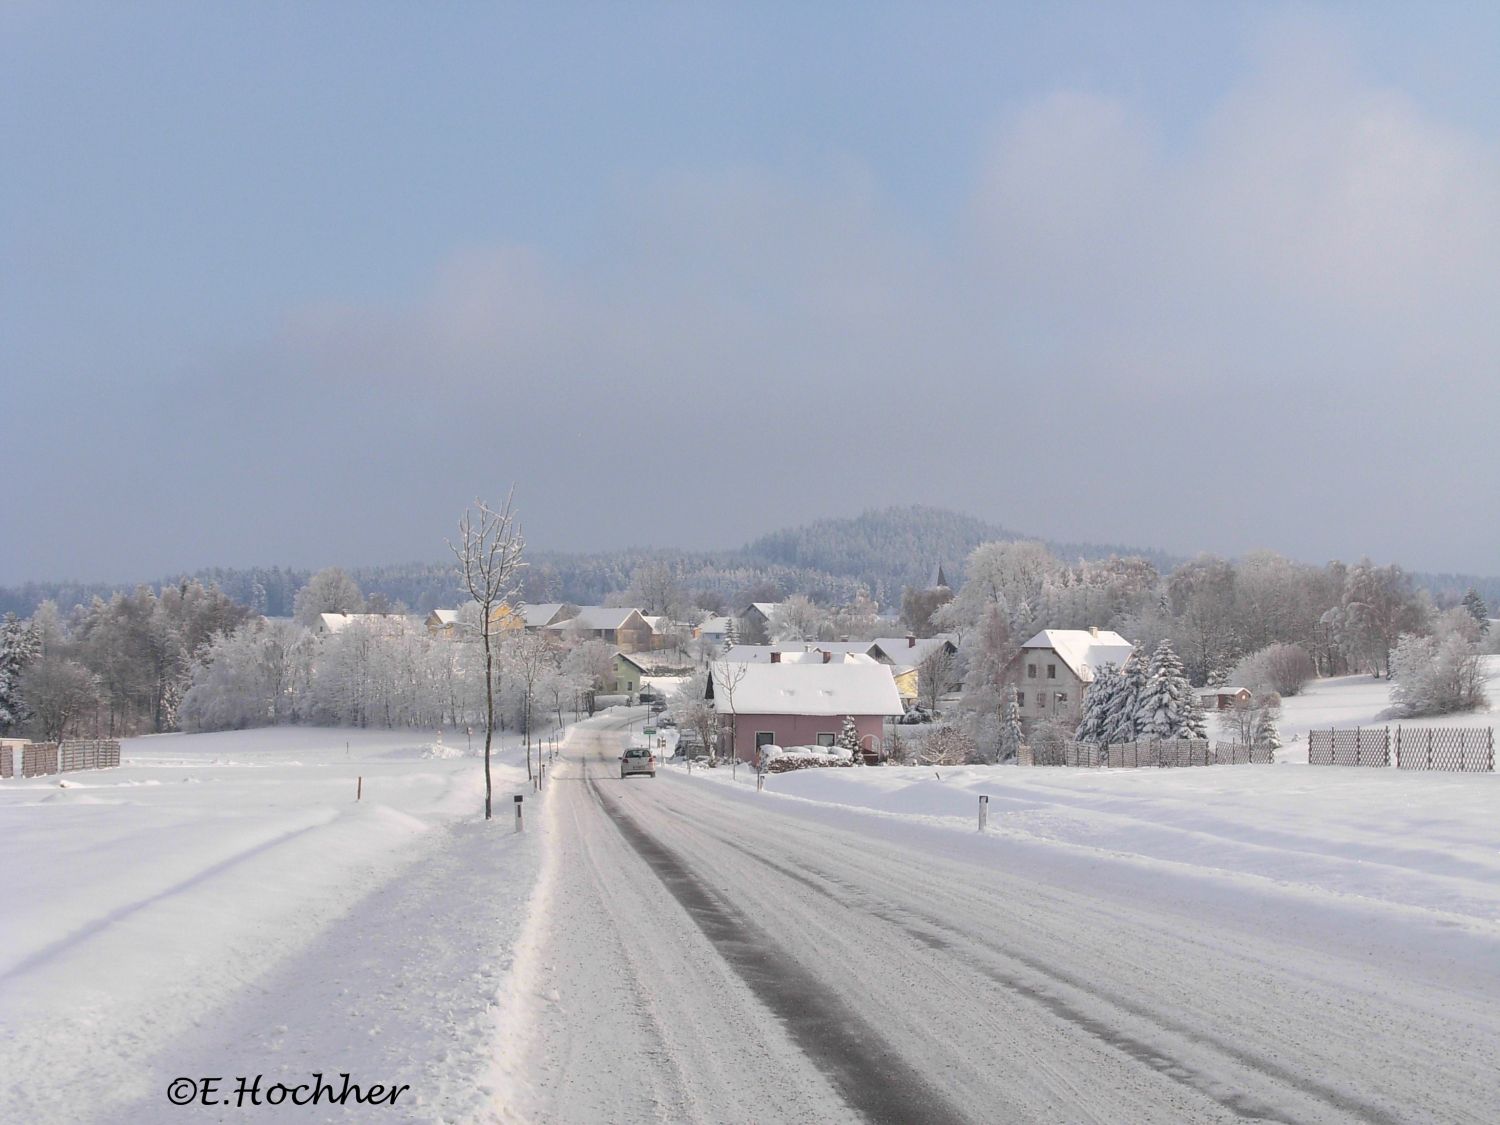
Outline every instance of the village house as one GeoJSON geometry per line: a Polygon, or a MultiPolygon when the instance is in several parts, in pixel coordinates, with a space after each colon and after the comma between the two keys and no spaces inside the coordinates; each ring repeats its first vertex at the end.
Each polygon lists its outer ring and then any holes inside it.
{"type": "Polygon", "coordinates": [[[653,647],[653,632],[637,609],[599,606],[582,606],[574,616],[554,621],[541,629],[544,634],[555,640],[601,640],[624,653],[650,651],[653,647]]]}
{"type": "Polygon", "coordinates": [[[695,628],[693,636],[706,646],[713,647],[722,646],[734,627],[733,618],[726,616],[712,616],[707,618],[695,628]]]}
{"type": "Polygon", "coordinates": [[[613,693],[635,695],[642,690],[642,678],[647,672],[646,667],[626,653],[618,651],[614,657],[614,678],[612,689],[613,693]]]}
{"type": "Polygon", "coordinates": [[[414,635],[423,628],[422,618],[400,614],[368,614],[320,613],[314,631],[324,635],[336,635],[353,625],[359,625],[375,635],[386,636],[414,635]]]}
{"type": "MultiPolygon", "coordinates": [[[[879,638],[869,643],[868,650],[878,661],[891,667],[903,702],[909,705],[916,701],[920,692],[920,668],[924,661],[940,652],[955,657],[958,651],[955,636],[951,634],[938,634],[932,637],[922,638],[909,634],[903,637],[879,638]]],[[[948,690],[956,690],[959,685],[956,681],[948,686],[948,690]]]]}
{"type": "Polygon", "coordinates": [[[721,751],[753,763],[761,746],[835,745],[846,717],[852,719],[866,756],[879,755],[884,719],[904,713],[890,668],[874,663],[830,661],[746,663],[713,663],[704,698],[712,701],[720,723],[721,751]]]}
{"type": "Polygon", "coordinates": [[[1092,628],[1085,630],[1043,630],[1026,642],[1009,666],[1008,679],[1016,686],[1020,717],[1028,723],[1044,720],[1075,721],[1080,714],[1084,694],[1100,669],[1110,662],[1122,668],[1134,653],[1134,647],[1117,633],[1092,628]]]}

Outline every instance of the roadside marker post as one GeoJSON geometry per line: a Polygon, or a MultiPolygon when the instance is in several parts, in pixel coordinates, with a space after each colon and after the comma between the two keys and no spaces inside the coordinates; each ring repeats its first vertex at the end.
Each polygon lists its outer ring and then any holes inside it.
{"type": "Polygon", "coordinates": [[[357,777],[357,791],[356,798],[357,802],[362,800],[362,776],[357,777]]]}
{"type": "Polygon", "coordinates": [[[523,816],[523,795],[518,794],[514,796],[515,810],[515,832],[519,833],[524,831],[523,816]]]}
{"type": "Polygon", "coordinates": [[[986,830],[989,799],[988,795],[979,795],[978,822],[978,830],[982,832],[986,830]]]}

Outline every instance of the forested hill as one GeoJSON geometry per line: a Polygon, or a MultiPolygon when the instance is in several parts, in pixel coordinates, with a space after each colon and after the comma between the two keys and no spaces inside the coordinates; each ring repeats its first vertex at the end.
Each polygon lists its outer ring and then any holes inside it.
{"type": "MultiPolygon", "coordinates": [[[[1021,533],[957,512],[917,505],[868,511],[854,518],[819,520],[764,535],[742,547],[715,552],[688,552],[666,547],[643,547],[585,554],[549,551],[537,543],[530,549],[523,593],[527,600],[597,604],[626,590],[637,567],[663,561],[673,568],[683,589],[715,592],[730,600],[755,590],[758,598],[800,592],[828,605],[846,602],[861,588],[886,607],[899,606],[903,586],[926,586],[937,563],[941,562],[951,585],[961,584],[966,556],[982,542],[1028,538],[1021,533]]],[[[365,593],[418,612],[458,603],[460,595],[451,560],[373,567],[356,564],[344,566],[365,593]]],[[[209,569],[145,583],[157,589],[191,579],[217,586],[236,601],[271,616],[289,616],[295,594],[311,576],[307,570],[278,567],[209,569]]],[[[29,616],[40,602],[49,598],[65,610],[135,585],[55,581],[0,588],[0,612],[29,616]]],[[[1046,544],[1061,560],[1096,559],[1113,555],[1145,557],[1165,574],[1182,560],[1159,550],[1106,544],[1054,542],[1046,544]]],[[[1491,605],[1500,605],[1500,577],[1415,574],[1416,582],[1449,603],[1474,586],[1491,605]]]]}
{"type": "MultiPolygon", "coordinates": [[[[964,560],[975,547],[986,542],[1032,538],[1024,534],[964,514],[926,506],[914,505],[868,511],[854,518],[820,520],[760,537],[743,548],[746,561],[821,571],[836,576],[853,578],[897,590],[907,585],[926,586],[938,561],[942,563],[951,585],[961,582],[964,560]]],[[[1115,545],[1049,542],[1048,547],[1063,560],[1104,558],[1113,555],[1144,557],[1165,571],[1181,560],[1159,550],[1115,545]]]]}

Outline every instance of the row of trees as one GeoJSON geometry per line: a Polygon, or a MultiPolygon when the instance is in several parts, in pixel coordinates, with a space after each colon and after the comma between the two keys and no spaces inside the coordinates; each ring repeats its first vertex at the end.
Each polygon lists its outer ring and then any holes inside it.
{"type": "Polygon", "coordinates": [[[63,614],[54,603],[44,602],[27,621],[8,614],[0,633],[0,730],[29,733],[51,741],[73,731],[111,737],[175,729],[181,704],[191,684],[196,664],[216,639],[236,628],[251,615],[216,588],[186,582],[159,591],[143,586],[129,594],[119,593],[63,614]]]}

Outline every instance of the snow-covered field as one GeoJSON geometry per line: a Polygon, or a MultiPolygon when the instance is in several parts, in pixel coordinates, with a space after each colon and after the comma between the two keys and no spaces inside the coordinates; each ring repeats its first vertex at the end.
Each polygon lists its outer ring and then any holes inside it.
{"type": "Polygon", "coordinates": [[[1306,733],[1309,729],[1336,727],[1341,729],[1389,725],[1416,728],[1439,727],[1500,727],[1500,656],[1481,657],[1485,669],[1489,706],[1486,710],[1414,719],[1397,719],[1384,716],[1391,710],[1390,682],[1367,675],[1344,676],[1314,681],[1303,693],[1283,700],[1283,716],[1279,728],[1286,746],[1276,755],[1280,761],[1307,763],[1306,733]]]}
{"type": "Polygon", "coordinates": [[[0,936],[0,1121],[158,1120],[167,1115],[166,1084],[178,1075],[280,1074],[305,1082],[310,1071],[353,1071],[356,1082],[415,1082],[403,1103],[417,1118],[436,1119],[482,1097],[473,1076],[488,1066],[493,1010],[539,861],[529,837],[511,833],[512,792],[531,792],[513,736],[495,768],[498,825],[481,826],[483,779],[481,761],[433,733],[286,728],[126,740],[121,769],[0,783],[0,846],[5,857],[0,936]]]}

